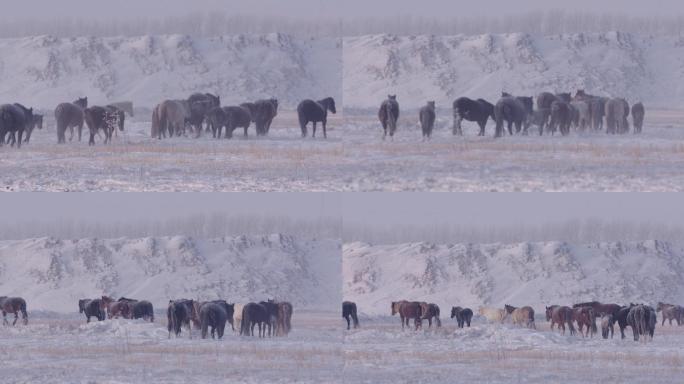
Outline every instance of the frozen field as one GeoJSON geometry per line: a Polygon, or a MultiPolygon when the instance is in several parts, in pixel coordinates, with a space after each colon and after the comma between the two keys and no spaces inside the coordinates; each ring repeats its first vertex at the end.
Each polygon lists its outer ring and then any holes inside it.
{"type": "Polygon", "coordinates": [[[110,320],[85,324],[85,317],[73,315],[32,315],[28,326],[0,327],[0,355],[3,362],[3,381],[15,383],[150,383],[154,382],[175,383],[214,382],[249,383],[275,383],[296,382],[311,383],[338,382],[343,363],[341,349],[342,335],[338,313],[301,311],[294,310],[292,331],[288,337],[265,339],[242,337],[233,333],[228,326],[223,340],[199,339],[199,332],[195,331],[192,341],[184,333],[180,339],[169,338],[165,326],[166,319],[159,316],[155,324],[129,320],[110,320]]]}
{"type": "Polygon", "coordinates": [[[451,133],[452,120],[448,111],[440,111],[436,130],[431,142],[423,142],[414,112],[406,111],[400,119],[400,126],[394,141],[382,141],[382,132],[374,113],[332,116],[329,122],[329,139],[301,139],[295,113],[290,111],[279,114],[268,138],[255,138],[253,128],[245,141],[237,131],[234,140],[215,140],[206,134],[201,138],[175,138],[158,141],[149,137],[149,123],[142,121],[129,124],[125,134],[117,137],[112,145],[89,147],[87,141],[57,146],[54,129],[50,121],[46,129],[34,132],[31,143],[20,150],[8,147],[0,149],[0,181],[5,190],[12,191],[679,191],[684,190],[684,137],[684,111],[649,111],[643,135],[608,136],[602,133],[572,134],[568,137],[539,136],[492,138],[493,124],[489,122],[486,138],[477,137],[477,128],[471,123],[464,123],[465,137],[453,137],[451,133]]]}
{"type": "Polygon", "coordinates": [[[6,147],[1,149],[0,182],[5,189],[11,191],[326,191],[340,189],[340,181],[335,176],[335,166],[344,162],[338,116],[330,118],[328,140],[320,138],[302,140],[295,113],[282,112],[274,121],[268,138],[256,138],[254,128],[250,128],[248,140],[243,139],[241,130],[232,140],[216,140],[206,133],[199,139],[192,138],[154,139],[149,136],[150,123],[145,121],[129,123],[123,136],[120,131],[110,147],[101,144],[102,138],[96,138],[96,146],[88,147],[87,130],[82,142],[69,142],[65,145],[56,146],[56,133],[52,120],[46,129],[33,131],[32,142],[19,150],[6,147]]]}
{"type": "Polygon", "coordinates": [[[345,378],[350,382],[360,383],[461,382],[514,383],[673,383],[684,374],[684,354],[681,347],[684,340],[684,327],[657,327],[653,343],[634,342],[631,338],[631,329],[627,327],[625,341],[618,338],[606,340],[599,338],[589,339],[549,332],[548,323],[537,321],[538,331],[514,328],[510,325],[488,325],[475,318],[472,328],[458,330],[442,309],[443,327],[437,330],[401,330],[399,319],[387,316],[361,319],[361,328],[345,332],[345,378]]]}
{"type": "Polygon", "coordinates": [[[453,137],[451,131],[452,119],[449,111],[440,110],[432,141],[423,143],[416,112],[407,111],[403,114],[394,141],[382,141],[382,130],[375,113],[353,116],[346,114],[344,134],[345,156],[354,160],[355,171],[344,176],[345,189],[365,191],[678,191],[684,190],[684,132],[681,124],[684,119],[684,111],[648,111],[643,135],[609,136],[603,133],[581,134],[573,133],[568,137],[537,136],[493,138],[494,125],[490,120],[485,137],[477,137],[477,124],[464,122],[464,137],[453,137]]]}

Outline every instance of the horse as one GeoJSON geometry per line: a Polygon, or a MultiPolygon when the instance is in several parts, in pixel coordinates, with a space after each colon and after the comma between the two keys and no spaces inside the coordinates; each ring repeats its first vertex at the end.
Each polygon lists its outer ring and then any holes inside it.
{"type": "Polygon", "coordinates": [[[354,328],[359,328],[359,323],[357,313],[357,308],[356,303],[348,301],[344,301],[342,304],[342,316],[347,322],[347,330],[349,330],[351,325],[351,319],[353,322],[354,328]]]}
{"type": "Polygon", "coordinates": [[[107,108],[99,106],[94,106],[84,109],[84,119],[89,129],[90,136],[89,141],[89,145],[95,145],[95,136],[101,128],[105,134],[104,144],[110,143],[112,139],[112,135],[118,123],[118,112],[110,112],[107,108]]]}
{"type": "Polygon", "coordinates": [[[182,330],[183,324],[187,327],[190,339],[192,336],[191,322],[194,309],[194,304],[193,300],[183,299],[177,300],[169,300],[169,304],[167,310],[167,321],[168,319],[167,327],[170,339],[172,331],[177,338],[182,330]]]}
{"type": "Polygon", "coordinates": [[[439,306],[433,303],[420,302],[422,313],[421,321],[423,320],[427,320],[430,328],[432,323],[432,318],[435,318],[436,327],[441,327],[441,321],[439,317],[440,313],[440,309],[439,306]]]}
{"type": "Polygon", "coordinates": [[[559,100],[557,96],[552,93],[548,92],[543,92],[538,94],[536,99],[537,109],[541,113],[539,122],[540,126],[540,131],[543,131],[545,127],[549,124],[549,120],[551,116],[551,107],[552,103],[559,100]]]}
{"type": "Polygon", "coordinates": [[[553,135],[557,129],[560,131],[561,135],[565,136],[569,134],[570,125],[572,117],[571,114],[570,104],[559,99],[551,103],[551,118],[549,124],[549,129],[553,135]]]}
{"type": "Polygon", "coordinates": [[[207,338],[209,327],[211,327],[211,337],[221,339],[224,333],[226,321],[230,318],[232,321],[232,315],[233,307],[224,301],[211,301],[200,304],[199,316],[201,327],[201,334],[203,339],[207,338]]]}
{"type": "Polygon", "coordinates": [[[586,306],[582,306],[580,307],[574,307],[572,311],[572,318],[576,323],[580,334],[584,337],[590,336],[593,338],[594,334],[597,333],[596,318],[596,314],[592,307],[586,306]],[[586,334],[583,330],[584,326],[586,326],[586,334]]]}
{"type": "Polygon", "coordinates": [[[507,314],[511,316],[513,324],[524,326],[528,328],[536,329],[534,317],[534,311],[531,307],[527,306],[522,307],[518,308],[507,304],[504,307],[507,314]]]}
{"type": "Polygon", "coordinates": [[[257,136],[264,136],[268,134],[273,120],[277,114],[278,106],[278,100],[274,98],[269,99],[258,100],[252,103],[245,103],[241,105],[250,109],[252,120],[255,124],[257,136]]]}
{"type": "Polygon", "coordinates": [[[130,117],[134,117],[134,113],[133,102],[129,101],[122,101],[120,102],[114,102],[109,104],[109,106],[116,108],[127,113],[130,117]]]}
{"type": "Polygon", "coordinates": [[[614,335],[614,320],[613,315],[609,314],[605,314],[601,319],[602,337],[607,340],[609,333],[610,335],[611,340],[612,339],[614,335]]]}
{"type": "Polygon", "coordinates": [[[632,106],[631,111],[634,128],[634,134],[638,134],[642,132],[643,123],[645,115],[645,109],[643,103],[639,102],[632,106]]]}
{"type": "Polygon", "coordinates": [[[31,124],[29,124],[26,130],[26,136],[24,140],[24,143],[28,143],[32,134],[33,130],[37,128],[42,130],[43,126],[43,120],[44,116],[41,114],[35,114],[34,112],[33,116],[33,120],[31,124]]]}
{"type": "MultiPolygon", "coordinates": [[[[214,138],[220,138],[222,129],[226,124],[226,115],[222,107],[214,107],[206,113],[205,118],[207,125],[210,129],[214,138]],[[216,136],[218,132],[218,137],[216,136]]],[[[226,136],[228,132],[226,129],[226,136]]]]}
{"type": "Polygon", "coordinates": [[[533,113],[529,104],[531,101],[531,97],[524,102],[519,98],[511,96],[504,96],[499,100],[495,106],[494,111],[495,120],[496,124],[495,137],[499,137],[503,136],[504,130],[504,122],[507,123],[509,135],[513,135],[512,128],[514,124],[516,128],[516,132],[520,132],[524,124],[524,132],[527,133],[528,117],[533,113]]]}
{"type": "Polygon", "coordinates": [[[84,111],[88,106],[88,101],[87,97],[80,98],[71,103],[61,103],[56,107],[54,112],[57,128],[58,143],[65,143],[65,133],[68,128],[71,133],[69,141],[73,140],[74,132],[74,127],[78,128],[78,139],[81,140],[82,130],[84,122],[84,111]]]}
{"type": "Polygon", "coordinates": [[[573,123],[580,131],[585,132],[586,128],[591,126],[591,119],[589,103],[583,100],[576,100],[578,101],[573,101],[569,104],[576,110],[576,114],[573,118],[573,123]]]}
{"type": "Polygon", "coordinates": [[[6,318],[7,313],[12,313],[16,316],[12,324],[14,326],[17,322],[19,317],[19,313],[21,313],[24,325],[27,325],[28,323],[27,307],[26,302],[23,298],[19,297],[0,296],[0,310],[2,311],[3,319],[3,325],[8,325],[9,324],[6,318]]]}
{"type": "Polygon", "coordinates": [[[291,319],[293,312],[293,307],[291,303],[287,302],[276,302],[278,310],[277,320],[275,334],[278,336],[287,336],[291,330],[291,319]]]}
{"type": "Polygon", "coordinates": [[[494,109],[494,105],[483,99],[472,100],[466,97],[460,97],[453,102],[453,111],[454,123],[452,131],[453,135],[463,135],[461,124],[463,120],[476,122],[480,128],[478,136],[484,136],[486,124],[490,117],[495,121],[494,109]]]}
{"type": "Polygon", "coordinates": [[[554,325],[558,324],[558,328],[564,336],[566,329],[566,323],[571,335],[575,334],[575,329],[573,325],[572,308],[565,306],[553,305],[546,308],[546,320],[551,322],[550,327],[552,331],[554,326],[554,325]]]}
{"type": "Polygon", "coordinates": [[[594,311],[597,316],[602,316],[607,314],[611,314],[615,317],[618,311],[620,310],[621,306],[617,304],[608,303],[604,304],[597,301],[592,301],[590,302],[586,302],[574,304],[572,308],[583,307],[591,307],[594,311]]]}
{"type": "Polygon", "coordinates": [[[137,319],[141,318],[145,320],[150,320],[150,322],[154,322],[154,313],[153,306],[150,301],[132,299],[121,297],[117,302],[124,302],[128,304],[130,309],[128,318],[137,319]]]}
{"type": "MultiPolygon", "coordinates": [[[[35,126],[38,122],[38,118],[36,116],[33,112],[33,108],[27,108],[21,104],[17,103],[12,104],[20,109],[24,115],[24,121],[25,123],[23,132],[25,132],[26,136],[22,142],[27,143],[30,135],[35,126]]],[[[10,135],[7,139],[6,143],[11,143],[12,147],[16,142],[16,135],[17,130],[12,130],[14,131],[9,131],[10,135]]],[[[37,115],[41,117],[39,123],[40,125],[39,129],[42,129],[42,115],[37,115]]]]}
{"type": "MultiPolygon", "coordinates": [[[[248,129],[251,123],[252,119],[251,113],[249,109],[243,106],[228,106],[224,107],[221,107],[224,113],[225,119],[225,138],[231,138],[235,129],[240,128],[244,128],[244,137],[248,137],[248,129]]],[[[221,135],[220,127],[217,134],[219,139],[221,135]]]]}
{"type": "Polygon", "coordinates": [[[157,105],[153,111],[152,128],[152,137],[156,136],[160,139],[168,133],[169,137],[173,137],[175,135],[180,135],[185,129],[186,120],[190,118],[190,108],[188,102],[185,100],[165,100],[157,105]]]}
{"type": "Polygon", "coordinates": [[[640,304],[632,306],[629,310],[626,321],[628,325],[632,328],[634,341],[639,341],[640,337],[643,336],[644,341],[648,341],[649,336],[652,341],[654,333],[656,321],[657,323],[656,312],[649,306],[640,304]]]}
{"type": "Polygon", "coordinates": [[[625,104],[623,99],[614,98],[610,99],[606,102],[606,120],[607,128],[606,132],[610,134],[623,133],[625,130],[624,121],[625,123],[626,117],[625,104]]]}
{"type": "Polygon", "coordinates": [[[669,320],[670,327],[672,324],[672,320],[676,321],[677,325],[682,325],[681,321],[684,314],[684,308],[677,305],[658,302],[656,308],[656,312],[662,312],[662,322],[661,326],[664,326],[666,320],[669,320]]]}
{"type": "Polygon", "coordinates": [[[410,302],[404,300],[397,302],[392,302],[391,305],[392,316],[395,314],[399,314],[402,324],[402,331],[405,326],[409,326],[410,319],[414,319],[415,330],[422,326],[421,320],[423,315],[421,303],[417,302],[410,302]]]}
{"type": "Polygon", "coordinates": [[[220,97],[209,93],[194,93],[189,96],[187,100],[190,112],[188,119],[190,125],[195,129],[196,135],[195,137],[199,137],[201,133],[203,123],[208,111],[216,107],[220,107],[220,97]]]}
{"type": "Polygon", "coordinates": [[[456,318],[458,328],[463,328],[465,324],[470,328],[471,320],[473,315],[473,311],[469,308],[463,308],[458,306],[456,307],[452,307],[451,312],[451,319],[456,318]]]}
{"type": "Polygon", "coordinates": [[[424,140],[429,138],[430,140],[434,126],[436,116],[435,113],[435,101],[428,101],[426,105],[422,107],[419,111],[419,120],[424,140]]]}
{"type": "Polygon", "coordinates": [[[108,318],[111,319],[121,317],[126,318],[130,318],[130,314],[131,308],[127,302],[116,301],[112,298],[108,296],[102,296],[101,299],[107,311],[108,318]]]}
{"type": "MultiPolygon", "coordinates": [[[[113,120],[114,116],[116,125],[119,129],[119,131],[124,131],[125,119],[125,111],[115,105],[110,104],[104,107],[106,108],[113,120]]],[[[116,130],[113,131],[116,133],[116,130]]]]}
{"type": "Polygon", "coordinates": [[[484,317],[491,322],[496,322],[503,323],[506,316],[506,310],[497,308],[479,307],[478,310],[478,314],[484,317]]]}
{"type": "Polygon", "coordinates": [[[384,133],[383,140],[386,138],[388,129],[391,138],[393,139],[394,134],[397,128],[397,121],[399,117],[399,105],[396,99],[396,95],[388,95],[388,98],[382,102],[378,112],[378,116],[382,126],[384,133]]]}
{"type": "Polygon", "coordinates": [[[327,112],[329,111],[334,114],[336,114],[335,100],[331,97],[328,97],[321,100],[315,101],[308,99],[300,102],[297,108],[298,118],[301,130],[301,134],[303,138],[307,136],[307,124],[312,121],[312,137],[315,137],[316,129],[316,123],[320,121],[322,125],[324,138],[327,138],[326,123],[327,125],[327,112]]]}
{"type": "Polygon", "coordinates": [[[271,300],[266,301],[262,301],[258,303],[265,307],[267,311],[268,315],[268,320],[266,324],[268,328],[268,336],[270,337],[275,334],[275,331],[277,327],[277,323],[279,322],[279,317],[278,319],[279,312],[277,303],[271,300]]]}
{"type": "Polygon", "coordinates": [[[236,303],[235,305],[234,303],[234,312],[233,319],[234,329],[238,331],[239,332],[241,328],[242,316],[244,304],[240,303],[236,303]]]}
{"type": "Polygon", "coordinates": [[[18,133],[18,138],[17,147],[20,148],[21,146],[23,135],[27,128],[33,121],[32,109],[27,109],[19,104],[5,104],[0,106],[0,147],[5,143],[5,137],[9,132],[12,145],[16,142],[15,133],[18,133]]]}
{"type": "Polygon", "coordinates": [[[266,325],[270,320],[270,315],[267,309],[264,305],[251,302],[243,306],[240,335],[250,336],[254,336],[254,329],[257,324],[258,326],[258,337],[265,337],[266,329],[266,325]]]}
{"type": "Polygon", "coordinates": [[[101,299],[79,299],[79,313],[84,313],[89,324],[91,317],[95,317],[100,321],[105,320],[105,308],[104,304],[101,299]]]}

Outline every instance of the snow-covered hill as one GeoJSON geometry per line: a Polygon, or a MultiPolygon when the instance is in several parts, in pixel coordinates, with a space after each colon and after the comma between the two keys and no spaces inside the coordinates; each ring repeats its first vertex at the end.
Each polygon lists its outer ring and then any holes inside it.
{"type": "Polygon", "coordinates": [[[372,35],[345,38],[343,43],[344,107],[363,108],[375,108],[386,95],[396,93],[402,107],[420,107],[428,100],[436,100],[438,106],[447,107],[459,96],[478,97],[494,100],[498,98],[502,90],[521,95],[535,95],[541,91],[574,91],[579,88],[595,94],[625,96],[630,101],[642,100],[650,106],[673,107],[684,107],[684,37],[648,37],[616,32],[606,33],[557,35],[544,37],[518,33],[494,35],[418,36],[372,35]]]}
{"type": "Polygon", "coordinates": [[[341,298],[341,276],[340,242],[336,240],[306,240],[278,234],[264,236],[242,236],[203,240],[180,236],[172,237],[129,239],[94,239],[60,240],[48,238],[0,242],[0,295],[19,295],[26,299],[31,309],[44,309],[64,312],[75,310],[78,298],[102,295],[125,296],[150,300],[157,306],[166,304],[170,298],[198,298],[203,299],[224,298],[237,303],[274,297],[293,302],[294,306],[314,308],[337,308],[341,298]]]}
{"type": "Polygon", "coordinates": [[[149,107],[166,98],[183,98],[194,92],[212,92],[220,95],[225,105],[266,97],[278,97],[284,107],[293,107],[303,98],[341,97],[341,41],[337,39],[304,39],[282,34],[242,35],[198,38],[182,35],[101,38],[93,37],[60,38],[43,36],[9,39],[0,39],[0,100],[21,102],[41,108],[54,108],[59,102],[72,100],[81,96],[88,96],[92,104],[101,104],[109,101],[132,100],[136,105],[149,107]]]}
{"type": "Polygon", "coordinates": [[[369,314],[387,314],[390,301],[400,299],[424,300],[447,306],[460,304],[475,308],[482,305],[501,306],[505,303],[516,305],[531,305],[538,309],[553,303],[569,304],[582,301],[595,300],[620,303],[669,301],[684,304],[684,247],[661,241],[642,241],[576,245],[560,242],[501,244],[438,244],[418,243],[375,246],[364,243],[348,243],[343,246],[344,299],[357,301],[360,311],[369,314]]]}

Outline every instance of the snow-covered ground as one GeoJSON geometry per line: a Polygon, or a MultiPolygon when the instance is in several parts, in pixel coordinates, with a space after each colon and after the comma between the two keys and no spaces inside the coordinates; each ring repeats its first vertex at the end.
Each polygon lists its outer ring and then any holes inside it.
{"type": "Polygon", "coordinates": [[[533,135],[493,138],[494,125],[490,120],[485,137],[477,137],[478,129],[476,123],[464,122],[464,137],[454,137],[451,132],[453,121],[450,110],[439,110],[435,131],[431,141],[423,143],[416,110],[406,110],[400,115],[398,131],[393,141],[382,141],[382,130],[375,111],[353,115],[346,113],[343,131],[344,157],[354,162],[353,171],[343,174],[344,190],[365,191],[642,191],[684,191],[684,126],[684,112],[670,110],[648,111],[643,135],[608,136],[604,133],[571,133],[569,137],[533,135]]]}
{"type": "Polygon", "coordinates": [[[175,383],[214,382],[249,383],[274,383],[297,382],[310,383],[341,382],[339,374],[343,367],[342,338],[339,315],[335,312],[298,310],[296,306],[292,319],[293,329],[288,337],[261,339],[237,335],[228,328],[222,340],[200,339],[196,329],[192,341],[184,332],[180,338],[168,338],[165,316],[159,316],[155,323],[147,323],[140,320],[109,320],[87,324],[84,317],[77,314],[69,315],[40,312],[34,315],[29,311],[30,321],[28,326],[0,327],[0,356],[3,362],[3,381],[14,383],[150,383],[154,382],[175,383]]]}
{"type": "Polygon", "coordinates": [[[621,340],[618,333],[616,338],[605,340],[599,337],[584,340],[579,336],[562,335],[549,331],[547,322],[537,319],[537,330],[519,329],[509,324],[499,325],[488,324],[476,316],[471,328],[457,329],[446,310],[442,310],[443,328],[418,330],[401,330],[399,318],[389,318],[389,305],[385,316],[368,318],[360,317],[361,327],[355,330],[346,331],[344,339],[345,377],[349,382],[374,383],[403,383],[420,382],[425,383],[464,382],[511,383],[583,383],[590,382],[613,383],[677,383],[684,372],[684,327],[657,326],[653,342],[634,342],[631,338],[631,329],[626,329],[627,339],[621,340]]]}

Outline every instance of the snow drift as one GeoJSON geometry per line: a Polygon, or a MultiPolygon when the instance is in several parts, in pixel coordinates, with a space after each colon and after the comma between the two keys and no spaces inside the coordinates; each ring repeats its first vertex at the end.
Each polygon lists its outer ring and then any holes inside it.
{"type": "Polygon", "coordinates": [[[77,299],[105,294],[116,297],[123,296],[151,300],[157,309],[166,304],[170,298],[226,299],[230,301],[243,302],[274,298],[291,301],[296,307],[336,308],[341,300],[340,245],[338,240],[308,240],[276,234],[267,236],[242,236],[200,240],[183,236],[133,239],[92,239],[62,240],[47,238],[0,242],[0,295],[21,296],[26,299],[30,309],[41,309],[65,312],[77,310],[77,299]]]}
{"type": "Polygon", "coordinates": [[[341,97],[341,40],[329,38],[304,39],[282,34],[219,36],[211,38],[195,38],[185,35],[125,37],[89,37],[61,38],[43,36],[9,39],[0,39],[0,51],[4,52],[0,60],[0,100],[21,102],[41,108],[53,108],[60,102],[73,100],[81,96],[88,96],[91,104],[101,104],[112,101],[131,100],[138,106],[150,107],[166,98],[184,98],[194,92],[212,92],[221,96],[223,104],[228,105],[260,98],[277,97],[285,107],[293,107],[303,98],[341,97]]]}
{"type": "Polygon", "coordinates": [[[369,314],[389,315],[389,302],[398,299],[408,299],[434,302],[441,306],[463,305],[475,308],[482,305],[502,306],[506,303],[513,305],[531,305],[538,310],[549,304],[570,304],[581,301],[598,300],[617,303],[644,302],[654,304],[658,301],[674,302],[684,304],[684,247],[661,241],[586,244],[570,244],[563,242],[549,242],[506,244],[444,244],[414,243],[394,245],[372,245],[365,243],[350,243],[343,246],[344,299],[356,301],[360,311],[369,314]]]}
{"type": "Polygon", "coordinates": [[[372,35],[345,38],[343,43],[344,107],[361,108],[376,108],[388,93],[397,95],[401,105],[410,108],[420,107],[428,100],[436,100],[438,107],[451,107],[453,100],[460,96],[481,97],[491,100],[497,100],[502,90],[521,95],[535,95],[541,91],[573,91],[583,89],[594,94],[624,96],[631,102],[643,101],[649,106],[684,107],[684,38],[639,36],[620,32],[535,36],[523,33],[443,36],[416,36],[372,35]]]}

